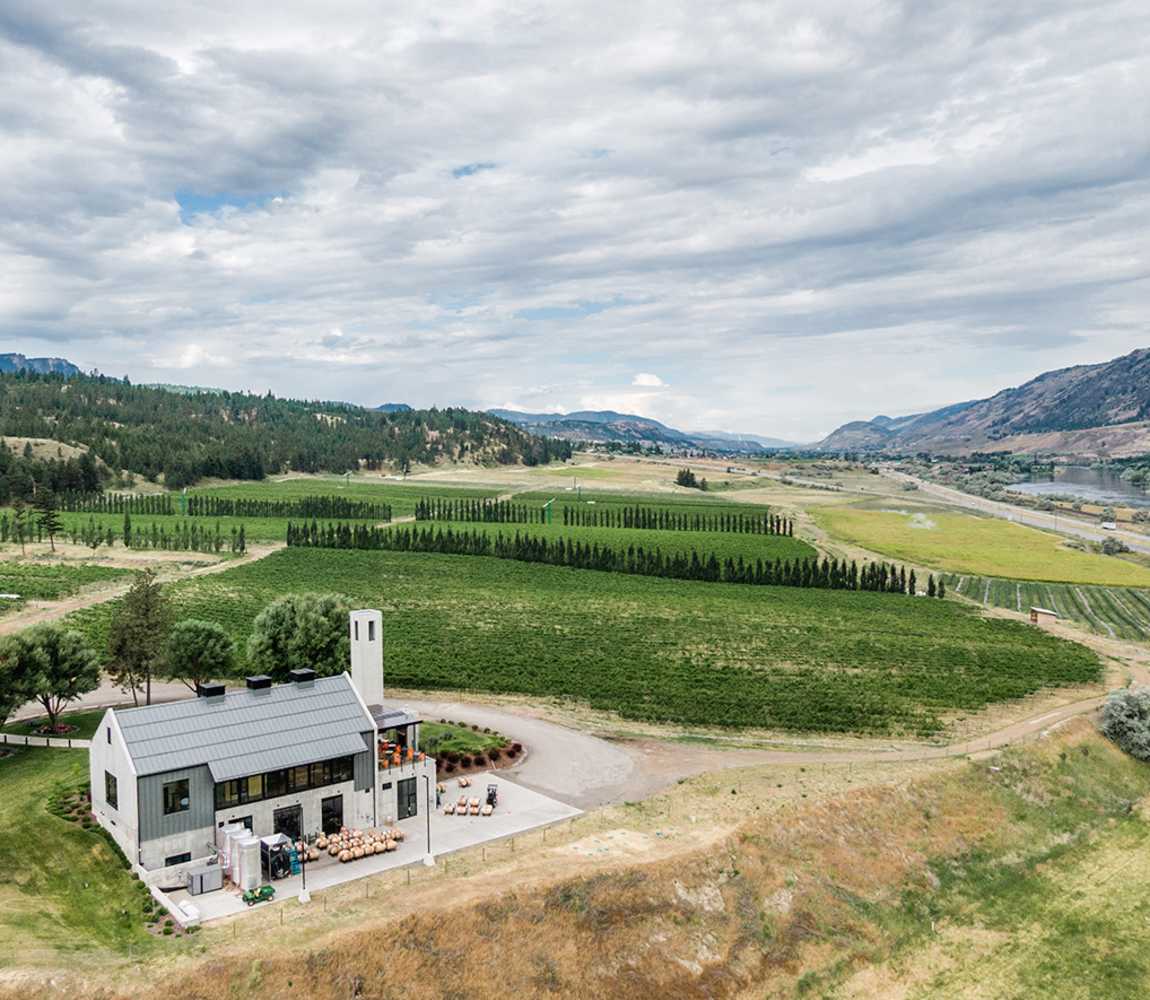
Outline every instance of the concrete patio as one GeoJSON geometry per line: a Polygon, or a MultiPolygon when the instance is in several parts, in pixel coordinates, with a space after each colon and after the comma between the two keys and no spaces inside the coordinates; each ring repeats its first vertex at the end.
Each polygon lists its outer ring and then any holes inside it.
{"type": "MultiPolygon", "coordinates": [[[[496,784],[499,790],[499,803],[492,816],[444,815],[442,807],[430,815],[431,852],[438,857],[578,816],[581,810],[517,784],[497,774],[482,773],[470,776],[472,787],[460,790],[456,780],[449,780],[442,804],[456,801],[461,794],[484,801],[488,784],[496,784]]],[[[427,816],[420,815],[397,823],[407,836],[396,851],[344,864],[323,854],[320,861],[308,865],[306,873],[308,890],[313,894],[338,885],[409,865],[422,863],[427,851],[427,816]]],[[[229,885],[225,889],[193,897],[183,890],[166,894],[174,904],[191,903],[199,912],[204,923],[248,912],[240,893],[229,885]]],[[[277,901],[297,898],[302,888],[302,877],[294,876],[273,882],[277,901]]]]}

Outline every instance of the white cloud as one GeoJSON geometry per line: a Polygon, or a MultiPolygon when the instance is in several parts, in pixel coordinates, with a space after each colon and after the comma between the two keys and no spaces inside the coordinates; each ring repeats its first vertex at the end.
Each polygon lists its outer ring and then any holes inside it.
{"type": "Polygon", "coordinates": [[[676,423],[811,438],[847,419],[913,410],[991,392],[1048,368],[1103,359],[1144,344],[1150,268],[1150,135],[1145,118],[1150,8],[1138,0],[902,3],[791,0],[710,10],[683,3],[517,8],[492,2],[439,4],[434,15],[353,0],[330,5],[239,0],[222,17],[189,0],[130,9],[118,0],[0,4],[0,333],[10,349],[65,354],[84,366],[156,380],[213,364],[212,383],[354,400],[475,405],[514,399],[533,409],[576,408],[597,399],[676,423]]]}

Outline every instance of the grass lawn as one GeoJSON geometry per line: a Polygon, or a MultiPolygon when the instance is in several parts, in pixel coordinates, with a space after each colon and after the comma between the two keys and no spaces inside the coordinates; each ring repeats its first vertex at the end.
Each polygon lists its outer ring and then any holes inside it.
{"type": "MultiPolygon", "coordinates": [[[[59,716],[58,722],[76,727],[76,731],[66,735],[81,739],[91,739],[104,714],[104,708],[87,711],[65,713],[59,716]]],[[[38,735],[38,728],[48,722],[45,716],[37,719],[8,723],[0,731],[18,735],[38,735]]]]}
{"type": "Polygon", "coordinates": [[[74,788],[87,780],[87,754],[82,751],[27,748],[0,759],[0,927],[0,970],[9,966],[56,965],[85,961],[86,956],[112,954],[142,956],[162,945],[146,931],[142,921],[142,905],[147,895],[102,835],[48,813],[47,806],[57,790],[74,788]]]}
{"type": "MultiPolygon", "coordinates": [[[[886,594],[706,583],[625,575],[473,556],[345,550],[288,549],[226,572],[173,584],[169,591],[180,615],[219,622],[243,647],[256,614],[282,593],[327,590],[345,593],[356,606],[384,608],[388,683],[400,687],[572,697],[631,718],[706,726],[727,725],[810,731],[937,733],[947,712],[968,712],[1047,687],[1088,683],[1100,677],[1095,654],[1019,622],[985,620],[966,604],[886,594]]],[[[80,611],[67,619],[102,649],[115,601],[80,611]]]]}
{"type": "Polygon", "coordinates": [[[470,754],[504,746],[505,739],[502,734],[477,731],[468,726],[425,721],[421,726],[420,743],[422,750],[432,756],[449,751],[470,754]]]}
{"type": "Polygon", "coordinates": [[[866,510],[853,507],[833,507],[811,511],[816,522],[832,536],[893,558],[952,572],[1005,577],[1013,579],[1118,586],[1150,586],[1150,568],[1119,558],[1070,549],[1060,536],[999,519],[958,513],[927,511],[912,513],[866,510]]]}

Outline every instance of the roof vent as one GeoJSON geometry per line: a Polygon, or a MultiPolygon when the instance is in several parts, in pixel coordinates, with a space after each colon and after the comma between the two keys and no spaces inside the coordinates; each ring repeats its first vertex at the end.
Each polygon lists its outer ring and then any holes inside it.
{"type": "Polygon", "coordinates": [[[246,685],[249,690],[263,690],[270,689],[272,685],[272,678],[267,675],[255,675],[246,677],[246,685]]]}
{"type": "Polygon", "coordinates": [[[310,684],[316,679],[316,672],[312,669],[292,669],[289,676],[292,682],[296,684],[310,684]]]}
{"type": "Polygon", "coordinates": [[[222,698],[226,691],[226,686],[222,683],[202,683],[198,685],[197,690],[198,697],[210,699],[215,699],[222,698]]]}

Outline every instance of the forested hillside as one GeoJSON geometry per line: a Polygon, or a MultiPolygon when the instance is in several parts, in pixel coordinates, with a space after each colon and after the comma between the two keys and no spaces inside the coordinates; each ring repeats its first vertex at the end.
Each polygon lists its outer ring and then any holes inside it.
{"type": "Polygon", "coordinates": [[[0,436],[47,438],[83,446],[112,471],[126,470],[179,488],[205,477],[256,479],[282,471],[325,472],[388,468],[405,469],[414,464],[433,464],[444,460],[490,464],[538,464],[571,456],[570,443],[541,438],[490,415],[454,408],[382,413],[343,403],[318,403],[233,392],[178,393],[101,376],[68,378],[24,372],[0,377],[0,436]]]}

